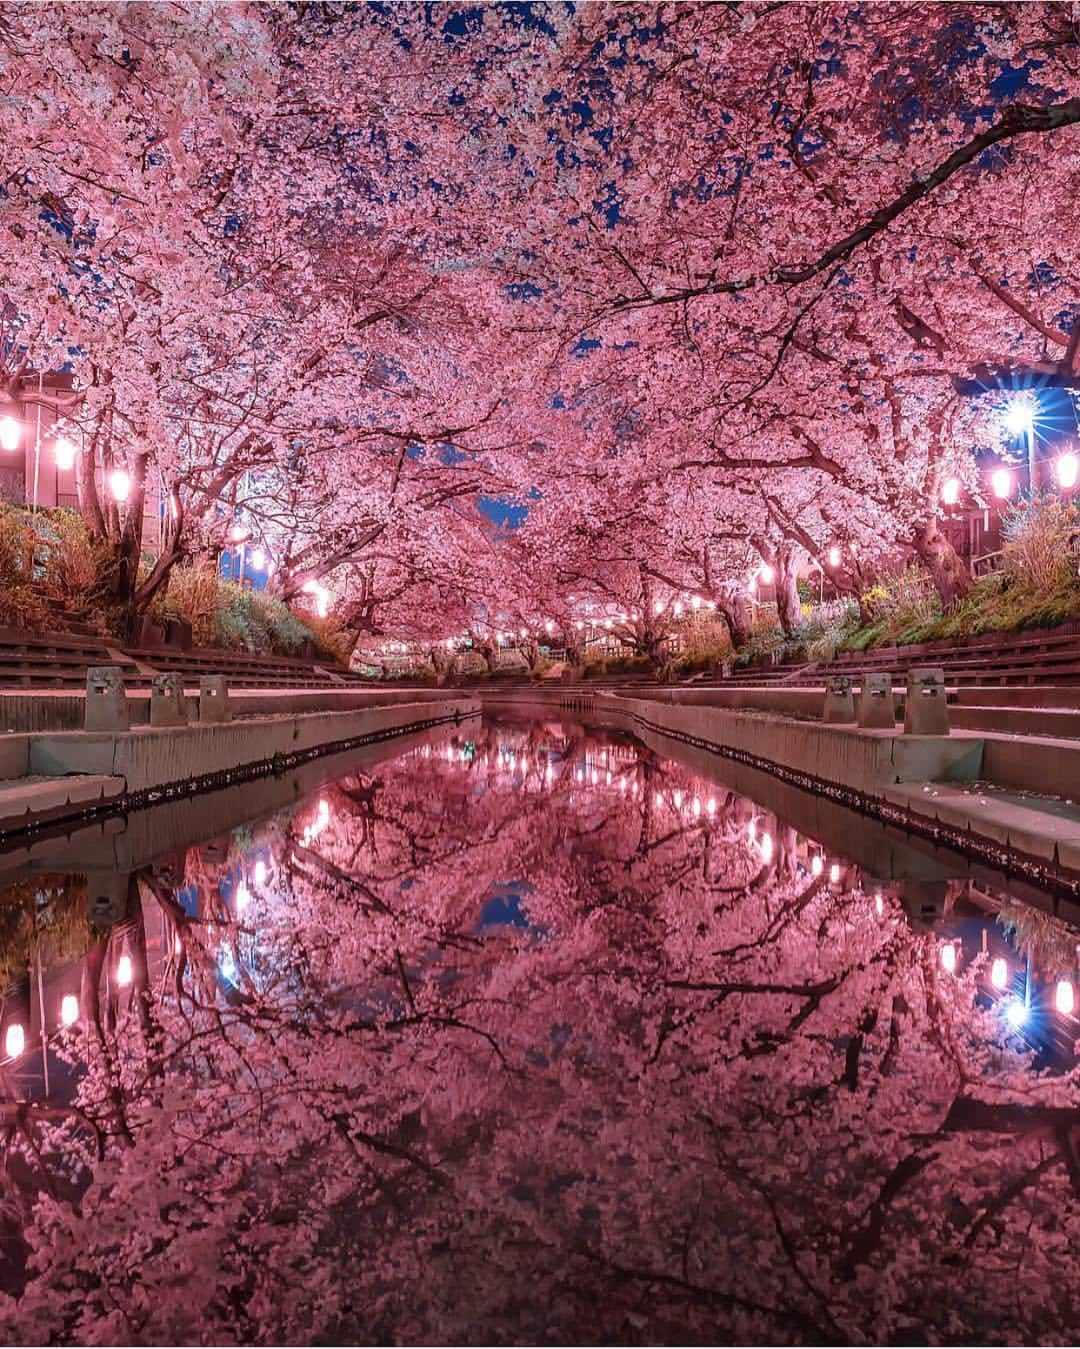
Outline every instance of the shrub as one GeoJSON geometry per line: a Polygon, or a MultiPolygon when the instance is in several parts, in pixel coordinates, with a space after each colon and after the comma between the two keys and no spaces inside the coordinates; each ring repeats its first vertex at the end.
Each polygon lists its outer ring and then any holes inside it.
{"type": "Polygon", "coordinates": [[[243,587],[222,577],[210,567],[177,567],[172,573],[167,590],[151,605],[151,615],[157,619],[174,618],[190,622],[195,645],[291,656],[302,655],[309,643],[331,661],[344,661],[351,650],[351,636],[338,620],[297,615],[280,597],[243,587]]]}

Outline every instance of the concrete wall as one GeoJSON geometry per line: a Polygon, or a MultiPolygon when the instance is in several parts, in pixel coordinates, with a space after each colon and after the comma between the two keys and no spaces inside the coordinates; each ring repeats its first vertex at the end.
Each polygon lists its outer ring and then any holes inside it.
{"type": "MultiPolygon", "coordinates": [[[[446,699],[450,692],[433,688],[371,689],[252,690],[230,693],[230,704],[234,717],[243,718],[270,714],[344,710],[446,699]]],[[[85,695],[82,691],[66,692],[36,691],[17,692],[3,691],[0,695],[0,734],[10,733],[81,730],[84,724],[85,695]]],[[[128,693],[131,726],[147,725],[149,721],[149,691],[141,690],[128,693]]],[[[197,685],[187,693],[189,720],[198,721],[199,701],[197,685]]]]}
{"type": "Polygon", "coordinates": [[[480,710],[477,699],[456,696],[344,711],[258,717],[222,725],[157,728],[142,727],[121,733],[71,732],[29,736],[29,773],[55,777],[72,772],[123,777],[129,796],[157,789],[165,793],[188,786],[197,790],[203,779],[273,762],[276,756],[289,756],[370,736],[382,735],[410,725],[439,718],[474,715],[480,710]]]}

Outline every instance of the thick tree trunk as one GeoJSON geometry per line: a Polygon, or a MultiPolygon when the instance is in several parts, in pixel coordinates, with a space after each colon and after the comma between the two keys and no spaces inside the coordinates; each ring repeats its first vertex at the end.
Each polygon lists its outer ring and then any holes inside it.
{"type": "Polygon", "coordinates": [[[751,621],[749,599],[743,586],[737,582],[728,582],[719,587],[714,597],[719,612],[727,625],[732,644],[737,649],[743,647],[749,642],[751,633],[751,621]]]}
{"type": "Polygon", "coordinates": [[[794,547],[785,544],[777,551],[775,589],[778,617],[783,632],[788,636],[801,625],[802,619],[801,603],[798,591],[796,566],[794,560],[794,547]]]}
{"type": "Polygon", "coordinates": [[[944,535],[934,519],[919,526],[912,539],[912,544],[918,556],[928,569],[945,608],[966,596],[971,587],[972,581],[968,568],[944,535]]]}

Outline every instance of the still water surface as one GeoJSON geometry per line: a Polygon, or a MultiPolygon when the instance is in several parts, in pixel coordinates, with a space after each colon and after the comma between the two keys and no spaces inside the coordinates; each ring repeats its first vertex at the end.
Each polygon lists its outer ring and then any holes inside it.
{"type": "Polygon", "coordinates": [[[701,774],[622,734],[541,720],[467,725],[354,762],[320,787],[310,775],[148,812],[8,860],[0,874],[3,1186],[0,1196],[0,1334],[6,1342],[583,1343],[1076,1341],[1080,1236],[1080,1120],[1074,1052],[1077,933],[1046,900],[935,854],[760,778],[753,800],[730,789],[732,765],[701,774]]]}

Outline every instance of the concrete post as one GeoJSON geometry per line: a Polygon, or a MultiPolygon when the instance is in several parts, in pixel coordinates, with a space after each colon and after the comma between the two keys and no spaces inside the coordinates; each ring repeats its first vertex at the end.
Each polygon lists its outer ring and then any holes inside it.
{"type": "Polygon", "coordinates": [[[150,725],[154,727],[173,727],[186,725],[188,720],[182,680],[179,674],[169,672],[156,675],[152,684],[150,698],[150,725]]]}
{"type": "Polygon", "coordinates": [[[944,671],[942,667],[915,667],[908,671],[905,709],[904,734],[935,735],[949,735],[949,725],[946,699],[944,671]]]}
{"type": "Polygon", "coordinates": [[[827,676],[826,689],[822,720],[827,723],[850,723],[855,721],[855,712],[851,677],[844,675],[827,676]]]}
{"type": "Polygon", "coordinates": [[[114,871],[86,869],[89,917],[94,924],[101,926],[113,926],[124,921],[128,917],[129,874],[114,871]]]}
{"type": "Polygon", "coordinates": [[[892,686],[893,678],[891,673],[880,672],[864,674],[858,712],[858,723],[861,728],[895,729],[895,710],[892,686]]]}
{"type": "Polygon", "coordinates": [[[84,727],[87,731],[127,731],[130,727],[130,712],[120,667],[114,666],[91,667],[87,670],[84,727]]]}
{"type": "Polygon", "coordinates": [[[225,675],[201,675],[199,687],[199,722],[204,723],[224,724],[231,721],[231,711],[225,675]]]}

